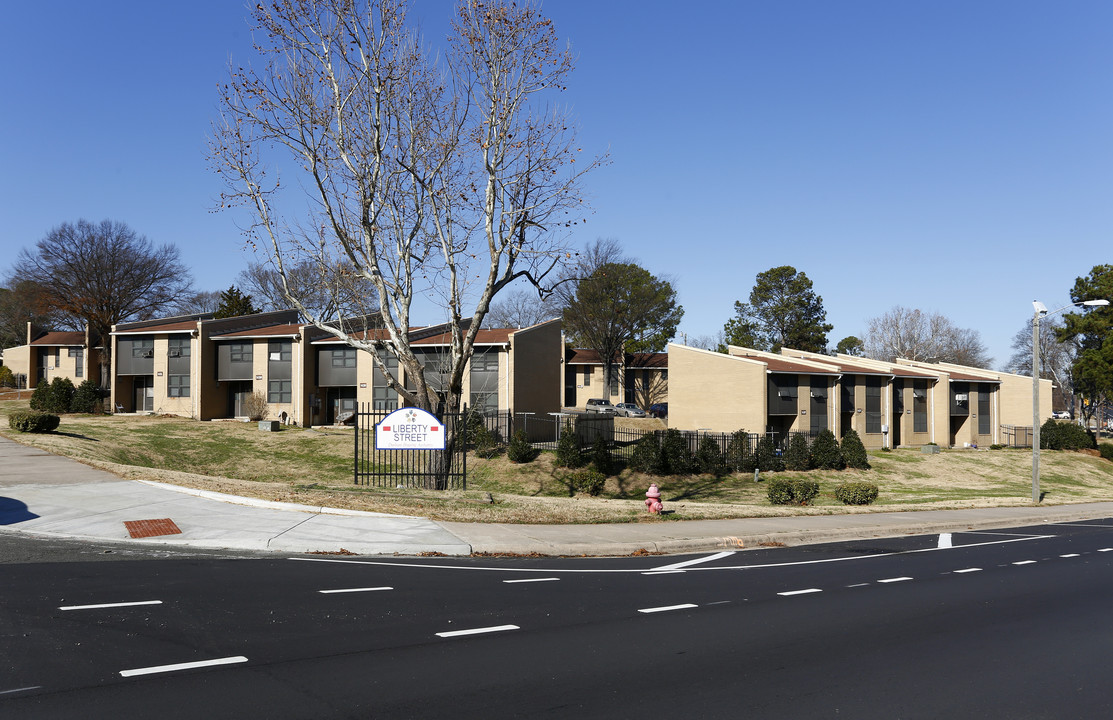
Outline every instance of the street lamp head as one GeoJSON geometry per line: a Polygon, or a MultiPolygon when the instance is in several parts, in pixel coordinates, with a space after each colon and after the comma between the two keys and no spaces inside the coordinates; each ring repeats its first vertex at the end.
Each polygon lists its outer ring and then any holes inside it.
{"type": "Polygon", "coordinates": [[[1110,303],[1110,301],[1106,299],[1097,299],[1093,300],[1083,301],[1077,304],[1094,307],[1099,306],[1108,306],[1110,303]]]}
{"type": "Polygon", "coordinates": [[[1046,314],[1048,311],[1045,305],[1041,302],[1037,301],[1033,301],[1033,305],[1035,312],[1042,314],[1046,314]]]}

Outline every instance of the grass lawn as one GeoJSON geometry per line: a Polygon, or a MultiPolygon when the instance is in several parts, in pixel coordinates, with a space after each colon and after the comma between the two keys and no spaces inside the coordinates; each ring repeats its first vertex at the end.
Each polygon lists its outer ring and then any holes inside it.
{"type": "MultiPolygon", "coordinates": [[[[56,433],[27,435],[8,429],[7,414],[27,408],[28,391],[20,398],[11,392],[0,396],[0,435],[112,471],[125,478],[145,479],[265,499],[423,516],[446,521],[526,523],[667,522],[674,520],[1022,505],[1031,503],[1031,452],[1026,450],[949,450],[931,456],[912,449],[870,453],[870,471],[777,472],[778,477],[806,477],[820,482],[820,497],[809,507],[771,506],[766,496],[767,485],[748,475],[656,478],[626,471],[608,481],[602,496],[590,497],[570,492],[567,469],[553,467],[553,453],[543,453],[531,463],[515,465],[502,456],[488,460],[469,456],[467,491],[446,491],[358,486],[353,483],[353,437],[351,429],[286,427],[278,432],[260,432],[255,423],[203,422],[168,416],[65,415],[56,433]],[[864,480],[880,486],[879,500],[870,507],[845,507],[833,497],[838,483],[864,480]],[[662,518],[646,515],[643,504],[645,490],[654,480],[660,485],[666,508],[675,512],[662,518]]],[[[1046,504],[1113,500],[1113,463],[1086,453],[1044,451],[1041,455],[1041,486],[1046,504]]]]}

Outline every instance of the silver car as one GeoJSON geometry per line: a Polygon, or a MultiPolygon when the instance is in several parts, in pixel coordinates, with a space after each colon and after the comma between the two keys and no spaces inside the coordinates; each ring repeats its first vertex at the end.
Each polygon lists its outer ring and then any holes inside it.
{"type": "Polygon", "coordinates": [[[591,412],[614,415],[619,414],[617,408],[605,399],[589,399],[586,404],[586,411],[591,412]]]}
{"type": "Polygon", "coordinates": [[[618,415],[623,415],[627,417],[631,417],[642,418],[646,417],[646,412],[636,405],[631,403],[620,403],[615,406],[618,415]]]}

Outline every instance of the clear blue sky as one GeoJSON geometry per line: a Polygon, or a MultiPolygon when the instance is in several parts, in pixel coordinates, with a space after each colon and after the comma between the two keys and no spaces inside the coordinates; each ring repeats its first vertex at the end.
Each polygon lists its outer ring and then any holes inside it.
{"type": "MultiPolygon", "coordinates": [[[[1058,2],[942,0],[666,2],[658,0],[550,0],[543,5],[580,58],[565,98],[580,120],[584,150],[609,151],[613,162],[587,180],[594,212],[576,242],[614,236],[647,270],[673,278],[687,314],[681,329],[690,336],[711,335],[731,316],[734,300],[747,298],[757,272],[788,263],[811,277],[833,324],[832,344],[896,304],[936,311],[979,331],[998,365],[1008,360],[1011,337],[1031,316],[1031,299],[1056,307],[1066,303],[1074,278],[1113,258],[1113,4],[1105,0],[1058,2]]],[[[251,59],[246,10],[237,0],[62,2],[8,4],[0,52],[4,81],[0,133],[0,228],[4,258],[30,246],[63,220],[118,218],[157,243],[176,243],[201,290],[226,289],[249,260],[233,216],[210,211],[222,187],[205,160],[206,138],[229,57],[251,59]]],[[[448,0],[423,0],[418,12],[428,42],[439,45],[452,10],[448,0]]]]}

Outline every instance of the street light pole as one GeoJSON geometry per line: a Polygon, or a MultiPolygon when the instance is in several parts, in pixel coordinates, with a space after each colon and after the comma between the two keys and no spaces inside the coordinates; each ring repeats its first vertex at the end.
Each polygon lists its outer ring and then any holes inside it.
{"type": "Polygon", "coordinates": [[[1039,392],[1040,370],[1040,322],[1041,316],[1049,316],[1069,308],[1079,306],[1097,307],[1110,305],[1109,300],[1101,299],[1076,302],[1053,311],[1049,311],[1040,301],[1033,301],[1034,312],[1033,323],[1033,348],[1032,361],[1033,395],[1032,468],[1032,503],[1039,504],[1041,496],[1039,482],[1040,434],[1039,392]]]}

